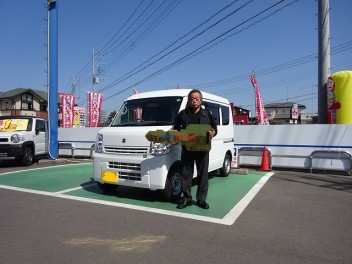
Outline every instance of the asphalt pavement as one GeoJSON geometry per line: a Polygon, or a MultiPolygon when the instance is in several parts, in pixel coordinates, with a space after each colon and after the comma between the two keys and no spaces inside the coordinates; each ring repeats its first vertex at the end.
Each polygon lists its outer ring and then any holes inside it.
{"type": "MultiPolygon", "coordinates": [[[[119,207],[91,203],[0,188],[0,263],[154,263],[310,263],[351,263],[352,255],[352,180],[351,176],[287,171],[274,171],[274,173],[232,225],[226,225],[119,207]]],[[[0,163],[0,173],[18,170],[16,166],[4,166],[0,163]]],[[[46,162],[32,165],[29,169],[57,165],[46,162]]],[[[63,164],[76,161],[64,160],[63,164]]]]}

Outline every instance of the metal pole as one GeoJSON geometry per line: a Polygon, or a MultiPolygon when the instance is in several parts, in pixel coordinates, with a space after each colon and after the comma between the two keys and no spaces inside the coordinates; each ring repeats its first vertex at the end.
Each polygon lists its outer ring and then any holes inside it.
{"type": "Polygon", "coordinates": [[[330,74],[330,36],[329,13],[329,0],[318,0],[318,124],[327,124],[327,80],[330,74]]]}
{"type": "Polygon", "coordinates": [[[96,79],[95,72],[95,54],[94,49],[93,47],[92,62],[92,89],[94,93],[95,91],[95,82],[96,84],[95,80],[96,82],[95,77],[96,79]]]}
{"type": "Polygon", "coordinates": [[[49,159],[57,159],[58,155],[58,0],[48,0],[49,32],[49,71],[49,99],[48,97],[49,105],[49,155],[49,159]]]}

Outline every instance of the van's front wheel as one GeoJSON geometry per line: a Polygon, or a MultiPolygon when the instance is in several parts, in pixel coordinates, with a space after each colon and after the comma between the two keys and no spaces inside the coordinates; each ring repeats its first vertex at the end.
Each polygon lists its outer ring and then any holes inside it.
{"type": "Polygon", "coordinates": [[[223,165],[219,170],[220,174],[222,177],[226,177],[230,174],[231,168],[231,157],[227,154],[225,154],[223,165]]]}
{"type": "Polygon", "coordinates": [[[165,184],[165,186],[164,190],[162,190],[161,194],[163,199],[167,201],[174,201],[178,199],[181,195],[182,191],[181,170],[178,165],[170,168],[165,184]]]}

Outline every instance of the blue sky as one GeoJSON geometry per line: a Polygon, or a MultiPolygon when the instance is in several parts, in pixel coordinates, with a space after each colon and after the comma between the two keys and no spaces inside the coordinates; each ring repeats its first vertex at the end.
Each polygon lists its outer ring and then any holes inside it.
{"type": "MultiPolygon", "coordinates": [[[[59,18],[59,92],[71,93],[73,78],[79,79],[75,87],[76,102],[86,107],[87,92],[92,90],[92,54],[94,49],[96,53],[96,68],[102,71],[101,79],[94,89],[104,94],[103,109],[108,112],[119,108],[124,99],[136,88],[139,92],[180,87],[196,87],[204,91],[226,97],[237,105],[254,111],[254,91],[249,79],[250,72],[255,71],[264,103],[291,101],[306,105],[306,113],[317,112],[317,75],[318,29],[318,2],[314,0],[287,1],[267,0],[169,0],[165,1],[159,0],[94,0],[90,1],[76,0],[57,0],[59,18]],[[228,5],[230,6],[218,15],[212,16],[228,5]],[[186,60],[180,60],[188,54],[192,54],[186,60]],[[154,75],[165,67],[167,70],[154,75]],[[166,67],[180,61],[170,68],[166,67]],[[145,23],[139,22],[149,18],[145,23]],[[269,10],[260,15],[265,9],[269,10]]],[[[0,76],[0,91],[5,91],[19,87],[46,90],[46,64],[47,20],[46,0],[29,1],[25,0],[0,1],[0,31],[1,35],[0,48],[1,67],[0,76]]],[[[352,0],[330,0],[331,72],[352,69],[352,34],[350,12],[352,8],[352,0]]]]}

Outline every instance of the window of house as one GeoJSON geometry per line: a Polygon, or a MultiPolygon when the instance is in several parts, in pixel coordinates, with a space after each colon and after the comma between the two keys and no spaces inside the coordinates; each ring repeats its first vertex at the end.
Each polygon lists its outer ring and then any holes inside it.
{"type": "Polygon", "coordinates": [[[45,104],[40,104],[40,111],[47,111],[47,105],[45,104]]]}
{"type": "Polygon", "coordinates": [[[31,94],[27,93],[26,94],[22,94],[21,99],[21,109],[26,110],[33,110],[33,96],[31,94]]]}
{"type": "Polygon", "coordinates": [[[22,101],[31,101],[29,102],[33,101],[33,96],[32,95],[27,93],[28,94],[22,94],[22,101]]]}

